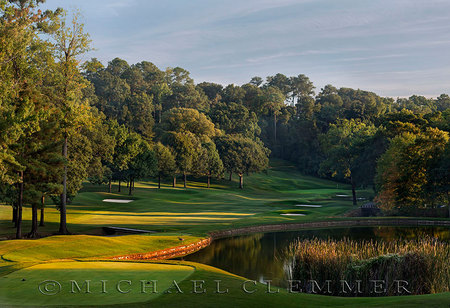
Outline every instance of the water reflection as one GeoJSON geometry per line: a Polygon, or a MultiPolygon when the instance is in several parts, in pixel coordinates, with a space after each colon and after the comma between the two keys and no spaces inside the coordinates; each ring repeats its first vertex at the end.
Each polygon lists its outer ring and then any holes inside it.
{"type": "Polygon", "coordinates": [[[345,237],[355,240],[367,240],[371,239],[389,241],[400,239],[416,239],[428,236],[435,237],[442,241],[450,241],[450,229],[442,227],[384,227],[362,227],[327,229],[307,230],[288,232],[261,233],[216,240],[208,247],[194,254],[188,256],[184,259],[213,266],[250,279],[259,281],[272,280],[274,285],[285,287],[289,269],[287,257],[284,253],[291,243],[296,240],[316,237],[324,239],[341,239],[345,237]]]}

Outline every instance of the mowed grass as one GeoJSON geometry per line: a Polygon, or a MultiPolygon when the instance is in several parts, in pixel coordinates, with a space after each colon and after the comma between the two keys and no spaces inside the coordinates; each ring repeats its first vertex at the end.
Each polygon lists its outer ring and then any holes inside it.
{"type": "Polygon", "coordinates": [[[93,307],[103,306],[114,307],[242,307],[403,307],[448,307],[450,303],[450,293],[419,296],[405,296],[370,298],[346,298],[292,293],[272,286],[271,291],[276,293],[269,293],[266,284],[247,282],[246,287],[252,294],[243,292],[243,285],[246,279],[206,265],[190,262],[176,261],[154,262],[100,262],[67,262],[45,263],[16,271],[0,278],[0,302],[3,307],[45,306],[72,307],[82,306],[93,307]],[[58,281],[61,286],[49,284],[46,291],[44,281],[58,281]],[[153,293],[153,284],[147,283],[155,279],[157,293],[153,293]],[[39,290],[39,284],[44,293],[54,294],[58,291],[56,295],[43,295],[39,290]],[[85,280],[89,280],[89,293],[87,293],[85,280]],[[194,293],[194,281],[196,281],[198,294],[194,293]],[[177,290],[173,281],[179,286],[181,291],[177,290]],[[71,280],[75,281],[80,288],[79,290],[71,280]],[[224,295],[216,292],[221,292],[228,291],[224,295]],[[219,290],[216,282],[220,281],[219,290]],[[118,285],[121,291],[126,293],[119,292],[118,285]]]}
{"type": "MultiPolygon", "coordinates": [[[[14,240],[0,241],[0,306],[19,305],[49,306],[56,304],[63,306],[88,306],[149,307],[332,307],[450,307],[450,293],[416,296],[375,298],[341,298],[302,294],[291,294],[282,289],[277,294],[267,294],[265,285],[258,283],[254,294],[248,294],[242,291],[242,284],[246,279],[205,265],[183,261],[149,262],[103,262],[112,256],[148,252],[195,242],[205,237],[210,231],[254,225],[336,219],[341,219],[343,213],[354,208],[349,197],[337,197],[336,195],[352,195],[348,185],[301,175],[292,167],[281,161],[272,161],[272,167],[268,172],[245,177],[245,190],[238,189],[237,179],[214,181],[211,189],[207,189],[204,179],[190,179],[187,189],[182,188],[181,181],[175,190],[167,183],[158,191],[155,181],[150,180],[137,183],[132,198],[133,202],[125,204],[102,202],[103,199],[128,199],[126,187],[122,186],[122,192],[118,193],[116,184],[112,194],[106,192],[106,187],[87,184],[68,208],[68,228],[76,235],[64,236],[52,236],[36,240],[14,240]],[[61,281],[63,290],[70,291],[70,280],[84,281],[91,280],[93,294],[67,294],[38,297],[38,283],[49,279],[61,281]],[[132,281],[132,292],[140,292],[140,280],[158,280],[158,294],[122,294],[116,290],[115,282],[122,279],[132,281]],[[97,236],[103,226],[114,226],[159,231],[155,234],[103,237],[97,236]],[[204,280],[207,292],[200,294],[192,294],[192,280],[204,280]],[[100,280],[109,280],[110,293],[105,294],[99,293],[100,280]],[[173,280],[178,281],[183,292],[179,293],[172,289],[172,294],[163,291],[172,285],[173,280]],[[221,290],[230,289],[228,294],[217,294],[215,280],[221,280],[221,290]],[[297,204],[321,205],[320,209],[296,207],[297,204]],[[281,216],[280,213],[303,213],[306,216],[281,216]]],[[[42,235],[53,235],[58,229],[59,212],[49,203],[46,209],[46,226],[39,229],[42,235]]],[[[0,206],[0,236],[10,236],[15,233],[10,221],[12,207],[0,206]]],[[[24,208],[24,234],[29,229],[31,216],[30,209],[24,208]]],[[[371,191],[358,191],[359,197],[371,198],[371,191]]]]}
{"type": "MultiPolygon", "coordinates": [[[[157,190],[157,183],[151,180],[137,183],[132,197],[128,196],[126,186],[122,185],[122,193],[117,193],[118,185],[113,185],[113,193],[106,193],[106,186],[99,186],[86,183],[82,191],[68,207],[67,216],[69,231],[78,234],[99,234],[102,226],[113,226],[134,228],[164,232],[180,232],[204,235],[210,231],[244,225],[313,220],[338,216],[353,207],[350,198],[338,198],[336,194],[350,194],[350,186],[343,184],[302,175],[292,167],[281,161],[272,161],[272,166],[266,174],[262,173],[244,177],[244,190],[239,190],[236,177],[231,183],[227,180],[214,180],[211,188],[207,190],[205,179],[190,178],[187,189],[182,188],[182,182],[178,181],[178,187],[174,189],[167,183],[157,190]],[[294,204],[321,204],[322,208],[310,209],[305,217],[290,217],[280,216],[280,210],[298,209],[294,204]],[[104,199],[130,199],[134,202],[124,204],[103,202],[104,199]]],[[[46,226],[39,229],[42,235],[53,235],[58,229],[59,213],[50,202],[45,210],[46,226]]],[[[15,233],[11,223],[11,206],[0,206],[0,236],[11,236],[15,233]]],[[[23,212],[24,222],[23,229],[25,234],[30,227],[31,211],[28,207],[23,212]]],[[[362,195],[369,196],[370,191],[361,191],[362,195]]]]}
{"type": "Polygon", "coordinates": [[[49,263],[37,265],[16,271],[0,278],[0,302],[2,306],[15,305],[21,306],[76,305],[106,305],[139,302],[145,302],[153,299],[170,287],[173,281],[181,281],[187,278],[194,272],[194,268],[190,266],[167,264],[116,262],[60,262],[58,263],[49,263]],[[157,281],[156,286],[151,285],[152,280],[157,281]],[[85,282],[89,280],[89,289],[85,282]],[[155,286],[158,293],[153,293],[155,286]]]}
{"type": "Polygon", "coordinates": [[[71,236],[55,236],[34,240],[10,240],[0,242],[0,250],[1,258],[0,265],[10,265],[11,262],[36,262],[63,259],[74,259],[117,256],[135,253],[142,253],[160,250],[181,245],[187,245],[198,241],[202,238],[188,235],[183,235],[183,243],[178,238],[178,236],[170,235],[132,235],[116,237],[106,237],[83,235],[73,235],[71,236]]]}
{"type": "MultiPolygon", "coordinates": [[[[279,293],[268,294],[267,286],[258,282],[255,286],[252,282],[246,283],[247,290],[255,292],[250,294],[244,292],[242,288],[246,279],[206,265],[189,262],[184,263],[195,267],[195,271],[189,278],[178,284],[183,293],[179,293],[174,290],[169,294],[163,294],[148,303],[137,303],[130,305],[120,305],[116,307],[128,307],[132,308],[143,307],[254,307],[375,307],[420,307],[448,307],[450,303],[450,293],[416,296],[404,296],[369,298],[348,298],[324,296],[299,293],[290,293],[285,289],[279,289],[279,293]],[[203,288],[206,292],[198,294],[193,294],[193,280],[199,280],[204,281],[203,288]],[[220,281],[220,292],[228,290],[228,293],[222,294],[217,293],[217,281],[220,281]]],[[[278,288],[272,286],[271,292],[277,292],[278,288]]]]}
{"type": "MultiPolygon", "coordinates": [[[[167,183],[159,191],[153,181],[138,182],[130,203],[106,203],[103,199],[129,199],[124,185],[121,193],[105,193],[106,187],[87,184],[68,208],[68,228],[74,235],[68,236],[51,236],[36,240],[14,240],[0,241],[0,273],[7,273],[22,267],[45,261],[64,259],[79,259],[107,257],[155,251],[184,244],[189,244],[206,237],[208,232],[220,229],[259,224],[291,222],[333,217],[352,208],[351,201],[334,197],[339,193],[348,193],[348,186],[301,175],[283,162],[275,162],[275,166],[270,169],[267,174],[256,174],[245,178],[245,190],[239,190],[236,179],[232,182],[225,180],[213,182],[213,188],[207,189],[203,178],[188,182],[189,189],[178,188],[174,189],[167,183]],[[160,231],[151,235],[133,235],[117,237],[99,237],[92,234],[101,234],[102,226],[115,226],[160,231]],[[321,203],[323,207],[308,211],[305,217],[287,217],[279,215],[284,211],[298,209],[295,204],[321,203]],[[178,237],[182,237],[184,241],[179,241],[178,237]]],[[[42,235],[52,235],[58,231],[59,214],[54,205],[48,204],[45,212],[46,226],[38,228],[42,235]]],[[[13,237],[14,231],[11,221],[11,206],[0,206],[0,235],[13,237]]],[[[30,227],[31,213],[30,208],[24,208],[24,235],[30,227]]]]}

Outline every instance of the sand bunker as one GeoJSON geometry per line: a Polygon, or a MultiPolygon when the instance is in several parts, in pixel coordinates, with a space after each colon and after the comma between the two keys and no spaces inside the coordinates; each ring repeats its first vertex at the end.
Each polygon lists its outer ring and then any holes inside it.
{"type": "Polygon", "coordinates": [[[305,214],[291,213],[287,213],[283,214],[279,214],[282,216],[305,216],[305,214]]]}
{"type": "Polygon", "coordinates": [[[298,207],[303,207],[316,208],[320,208],[323,206],[319,205],[306,205],[300,204],[298,205],[294,205],[298,207]]]}
{"type": "Polygon", "coordinates": [[[339,197],[350,197],[350,195],[345,195],[344,195],[339,194],[335,196],[339,197]]]}
{"type": "Polygon", "coordinates": [[[104,199],[103,202],[116,203],[129,203],[133,201],[133,200],[116,199],[115,199],[104,199]]]}

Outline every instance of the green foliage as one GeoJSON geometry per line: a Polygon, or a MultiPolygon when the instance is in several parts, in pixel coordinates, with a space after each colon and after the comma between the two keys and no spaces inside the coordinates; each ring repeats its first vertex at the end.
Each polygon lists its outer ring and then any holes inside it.
{"type": "Polygon", "coordinates": [[[351,178],[355,169],[365,167],[355,163],[363,148],[361,146],[369,137],[373,136],[376,130],[374,126],[365,124],[359,121],[351,120],[343,120],[335,124],[331,124],[327,134],[321,136],[321,143],[327,158],[321,163],[321,172],[327,173],[331,173],[331,176],[338,176],[342,178],[351,178]]]}
{"type": "Polygon", "coordinates": [[[126,172],[131,181],[135,181],[137,179],[147,178],[155,175],[157,167],[157,163],[155,153],[151,149],[147,142],[143,140],[136,142],[140,145],[138,151],[140,152],[131,160],[129,164],[126,172]]]}
{"type": "Polygon", "coordinates": [[[186,174],[192,173],[194,169],[194,164],[197,160],[197,156],[201,153],[201,143],[199,139],[192,133],[188,131],[181,132],[169,131],[164,134],[162,138],[162,143],[172,148],[175,154],[175,161],[177,166],[177,170],[179,173],[186,174]]]}
{"type": "Polygon", "coordinates": [[[221,134],[215,127],[213,123],[202,113],[197,110],[190,108],[173,108],[163,114],[162,122],[159,127],[163,131],[188,132],[200,137],[203,136],[211,138],[215,136],[221,134]]]}
{"type": "Polygon", "coordinates": [[[225,170],[229,172],[234,172],[240,175],[262,171],[268,168],[268,157],[271,152],[260,143],[262,142],[256,142],[248,138],[237,135],[218,137],[215,140],[216,145],[223,163],[225,170]]]}
{"type": "Polygon", "coordinates": [[[435,207],[441,202],[448,202],[448,193],[445,192],[445,188],[448,184],[448,171],[440,170],[444,163],[449,140],[448,132],[441,131],[435,128],[426,128],[425,131],[415,134],[410,132],[406,132],[392,139],[388,149],[381,157],[378,164],[377,175],[377,180],[379,192],[377,199],[380,204],[387,210],[406,208],[412,208],[435,207]],[[437,185],[435,190],[433,187],[433,182],[437,185]]]}
{"type": "Polygon", "coordinates": [[[371,177],[367,178],[370,173],[368,166],[369,161],[364,161],[362,158],[369,144],[369,140],[374,136],[376,129],[373,125],[367,125],[359,121],[353,120],[344,120],[340,121],[336,124],[331,124],[328,132],[320,137],[322,147],[325,154],[325,158],[320,165],[320,172],[325,175],[329,175],[341,179],[348,179],[352,185],[354,205],[356,205],[356,196],[355,191],[358,180],[362,183],[371,183],[371,177]]]}
{"type": "Polygon", "coordinates": [[[201,153],[198,154],[196,161],[194,165],[194,173],[201,176],[208,176],[209,179],[212,176],[220,177],[223,173],[223,164],[215,145],[213,141],[208,141],[202,143],[201,153]]]}
{"type": "Polygon", "coordinates": [[[202,90],[205,95],[207,96],[210,101],[219,100],[221,99],[221,93],[223,89],[223,86],[219,84],[207,82],[202,82],[202,83],[196,85],[197,88],[202,90]]]}
{"type": "Polygon", "coordinates": [[[240,134],[251,139],[255,139],[262,132],[258,124],[258,119],[255,113],[250,111],[244,106],[232,102],[228,103],[219,103],[212,105],[209,115],[213,123],[227,134],[240,134]]]}
{"type": "Polygon", "coordinates": [[[157,161],[157,169],[160,176],[171,176],[175,174],[176,168],[175,156],[174,155],[170,149],[162,144],[162,143],[159,142],[155,144],[154,149],[157,161]]]}
{"type": "Polygon", "coordinates": [[[25,142],[18,139],[29,137],[39,130],[39,114],[38,105],[42,106],[44,102],[38,97],[42,94],[43,88],[40,82],[44,77],[46,67],[48,73],[48,55],[50,51],[47,45],[40,39],[39,34],[43,34],[42,27],[55,17],[56,13],[50,11],[43,13],[36,9],[40,1],[23,1],[19,2],[5,1],[0,8],[0,135],[0,180],[10,184],[19,181],[16,171],[25,169],[17,160],[17,153],[10,148],[10,146],[25,142]]]}

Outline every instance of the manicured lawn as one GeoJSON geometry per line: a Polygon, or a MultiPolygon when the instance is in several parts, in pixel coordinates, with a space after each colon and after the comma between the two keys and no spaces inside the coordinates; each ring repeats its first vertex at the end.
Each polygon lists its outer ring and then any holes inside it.
{"type": "Polygon", "coordinates": [[[0,281],[0,304],[5,305],[35,306],[60,305],[106,305],[148,301],[154,299],[170,286],[173,280],[180,281],[190,276],[194,271],[193,267],[187,266],[168,264],[136,263],[120,262],[61,262],[57,263],[46,263],[19,270],[2,277],[0,281]],[[146,282],[156,280],[157,293],[153,293],[152,285],[146,282]],[[85,280],[90,280],[88,290],[85,280]],[[141,279],[145,287],[143,293],[141,279]],[[80,287],[80,292],[76,286],[80,287]]]}
{"type": "MultiPolygon", "coordinates": [[[[180,289],[188,291],[181,294],[177,293],[165,294],[150,303],[155,307],[174,307],[178,303],[183,303],[183,307],[199,307],[199,303],[204,307],[406,307],[448,307],[450,304],[450,293],[419,296],[412,296],[372,298],[348,298],[334,297],[306,294],[298,294],[289,293],[284,289],[280,289],[280,292],[276,294],[267,294],[267,286],[258,283],[256,287],[250,283],[247,285],[249,290],[258,290],[254,293],[250,294],[243,292],[242,285],[245,279],[205,265],[194,263],[192,264],[197,268],[194,274],[180,284],[180,289]],[[193,287],[191,280],[205,280],[205,284],[207,292],[203,294],[189,294],[193,287]],[[215,280],[221,280],[220,287],[222,291],[228,288],[229,294],[215,294],[216,286],[215,280]]],[[[131,307],[145,307],[145,305],[136,304],[131,307]]],[[[275,291],[278,289],[273,287],[271,291],[275,291]]]]}
{"type": "Polygon", "coordinates": [[[177,236],[171,235],[134,235],[115,237],[106,237],[82,235],[73,235],[71,236],[55,236],[34,240],[12,240],[0,242],[0,253],[2,256],[1,264],[7,265],[12,262],[35,262],[59,259],[73,259],[114,256],[135,253],[143,253],[196,242],[202,238],[183,235],[184,241],[181,243],[177,236]]]}
{"type": "MultiPolygon", "coordinates": [[[[245,190],[238,189],[237,178],[232,183],[226,180],[214,181],[211,189],[207,189],[203,179],[194,179],[188,182],[188,189],[183,189],[181,182],[175,190],[168,184],[163,185],[162,189],[158,190],[155,181],[143,181],[136,184],[136,189],[131,197],[134,201],[130,203],[111,203],[103,202],[104,199],[129,199],[126,187],[122,187],[122,193],[117,193],[117,184],[113,188],[114,193],[107,193],[105,186],[86,184],[83,190],[68,208],[69,231],[80,234],[99,234],[102,226],[115,226],[136,228],[164,232],[179,232],[203,235],[208,231],[232,227],[236,224],[241,225],[268,223],[277,223],[325,218],[339,215],[353,207],[349,198],[338,198],[335,194],[349,194],[349,186],[302,175],[281,162],[274,162],[275,167],[269,170],[267,174],[262,173],[245,177],[245,190]],[[310,209],[306,217],[281,217],[279,210],[298,209],[295,204],[322,204],[322,208],[310,209]]],[[[51,235],[58,230],[59,213],[54,205],[48,204],[46,211],[46,226],[39,229],[43,235],[51,235]]],[[[0,206],[0,236],[11,236],[15,233],[11,223],[11,206],[0,206]]],[[[24,218],[24,234],[30,229],[31,210],[25,207],[23,214],[24,218]]],[[[362,191],[362,195],[371,195],[370,191],[362,191]]]]}
{"type": "MultiPolygon", "coordinates": [[[[342,219],[342,214],[354,208],[349,197],[337,197],[338,194],[350,195],[350,186],[302,175],[282,161],[274,161],[268,173],[245,177],[245,190],[238,190],[236,178],[232,183],[226,180],[214,181],[211,189],[207,189],[203,179],[192,179],[188,183],[189,189],[181,189],[182,183],[174,190],[168,183],[158,190],[155,182],[150,180],[137,183],[133,196],[129,197],[123,185],[121,194],[117,192],[117,185],[113,186],[114,193],[106,193],[106,186],[97,186],[86,183],[82,191],[68,207],[68,228],[75,235],[65,236],[51,236],[36,240],[0,240],[0,306],[32,304],[42,306],[58,303],[62,305],[97,306],[123,303],[122,307],[172,307],[176,306],[191,307],[228,307],[232,306],[261,307],[273,306],[280,307],[380,307],[386,306],[411,307],[448,307],[450,294],[438,294],[427,296],[384,298],[335,298],[302,294],[288,294],[284,289],[278,294],[266,294],[264,285],[258,284],[256,293],[250,295],[242,292],[241,286],[245,279],[208,266],[189,262],[171,261],[156,263],[96,262],[112,256],[148,252],[195,242],[207,236],[208,231],[255,225],[336,219],[342,219]],[[64,290],[71,286],[66,283],[71,279],[83,281],[88,279],[92,280],[92,288],[98,290],[101,280],[116,281],[121,278],[138,282],[142,280],[158,280],[159,296],[147,294],[129,296],[119,293],[73,294],[51,297],[38,294],[37,284],[45,279],[65,280],[64,290]],[[116,226],[159,231],[155,234],[100,237],[102,226],[116,226]],[[209,292],[204,294],[192,294],[192,279],[204,280],[209,292]],[[187,292],[166,294],[162,292],[174,279],[181,282],[180,287],[187,292]],[[229,294],[214,294],[215,280],[222,280],[222,286],[229,288],[229,294]],[[106,203],[103,199],[130,199],[134,200],[129,203],[106,203]],[[322,205],[314,208],[296,207],[297,204],[322,205]],[[306,216],[282,216],[281,213],[303,213],[306,216]]],[[[46,227],[40,227],[39,232],[44,235],[53,235],[58,229],[59,212],[49,203],[46,209],[46,227]]],[[[0,237],[11,237],[14,233],[11,222],[11,206],[0,205],[0,237]]],[[[24,235],[30,227],[31,211],[24,208],[24,235]]],[[[372,191],[359,191],[359,197],[372,197],[372,191]]]]}
{"type": "MultiPolygon", "coordinates": [[[[45,263],[22,269],[1,277],[0,282],[0,303],[4,306],[14,305],[23,306],[31,304],[41,306],[57,305],[62,306],[84,306],[95,307],[101,305],[120,307],[206,307],[394,307],[447,307],[450,303],[450,293],[432,295],[372,298],[342,298],[303,294],[293,294],[284,289],[279,289],[279,293],[267,294],[267,285],[247,283],[248,290],[257,290],[251,294],[245,293],[242,288],[246,279],[209,266],[191,262],[167,261],[163,262],[68,262],[45,263]],[[204,281],[203,286],[198,288],[197,292],[206,291],[200,294],[194,294],[193,280],[204,281]],[[43,281],[50,280],[59,282],[61,288],[49,285],[47,292],[43,281]],[[152,285],[146,281],[156,280],[157,294],[153,293],[152,285]],[[217,281],[220,281],[220,291],[229,290],[226,294],[217,294],[217,281]],[[85,280],[90,280],[90,293],[86,293],[85,280]],[[183,293],[179,293],[174,284],[174,279],[183,293]],[[61,289],[56,295],[44,295],[40,292],[52,294],[61,289]],[[145,294],[142,290],[142,279],[145,286],[145,294]],[[76,286],[71,280],[75,280],[81,291],[76,286]],[[121,291],[126,293],[120,293],[117,288],[118,284],[121,291]],[[101,280],[108,280],[103,285],[101,280]],[[129,281],[119,283],[122,279],[129,281]]],[[[277,291],[275,286],[271,291],[277,291]]]]}

